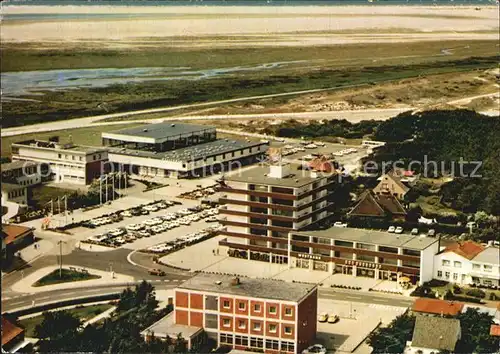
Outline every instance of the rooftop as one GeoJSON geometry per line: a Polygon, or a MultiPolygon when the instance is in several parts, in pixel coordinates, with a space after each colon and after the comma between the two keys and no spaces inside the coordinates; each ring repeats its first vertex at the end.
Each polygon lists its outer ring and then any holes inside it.
{"type": "Polygon", "coordinates": [[[383,195],[385,194],[377,195],[370,191],[366,191],[360,195],[358,202],[349,213],[349,215],[356,216],[369,216],[380,217],[385,216],[390,213],[396,215],[405,215],[406,213],[405,209],[397,199],[397,198],[391,195],[383,195]]]}
{"type": "Polygon", "coordinates": [[[449,301],[437,299],[425,298],[419,298],[415,300],[412,309],[413,311],[418,312],[434,314],[439,315],[444,315],[455,316],[462,312],[462,310],[464,307],[464,303],[460,302],[453,301],[449,301]]]}
{"type": "Polygon", "coordinates": [[[491,325],[490,330],[490,336],[500,336],[500,325],[493,325],[495,324],[491,325]]]}
{"type": "Polygon", "coordinates": [[[81,152],[88,153],[95,153],[104,151],[107,149],[104,147],[94,147],[88,146],[76,145],[70,142],[69,143],[65,143],[49,141],[40,140],[34,139],[29,140],[16,142],[12,144],[13,146],[18,145],[30,146],[34,147],[50,149],[81,152]]]}
{"type": "Polygon", "coordinates": [[[32,230],[32,229],[27,227],[18,225],[10,224],[2,224],[1,230],[2,232],[2,238],[4,238],[4,241],[6,245],[7,245],[13,242],[17,239],[25,236],[29,234],[32,230]]]}
{"type": "Polygon", "coordinates": [[[189,326],[188,325],[176,324],[173,312],[170,313],[153,324],[141,333],[143,335],[151,332],[158,337],[166,337],[168,336],[175,339],[178,335],[180,333],[184,339],[190,338],[194,335],[203,330],[201,327],[189,326]]]}
{"type": "Polygon", "coordinates": [[[299,164],[290,164],[290,172],[292,173],[285,177],[281,178],[269,177],[269,166],[257,166],[224,178],[228,181],[243,182],[275,186],[297,188],[310,184],[319,179],[317,178],[311,177],[311,173],[306,170],[299,170],[299,164]]]}
{"type": "Polygon", "coordinates": [[[414,236],[402,234],[394,234],[382,231],[378,231],[366,229],[331,227],[330,229],[314,231],[294,232],[293,234],[300,235],[320,237],[348,241],[354,241],[363,243],[376,244],[383,246],[408,248],[416,250],[421,250],[425,249],[431,245],[438,242],[436,238],[414,236]]]}
{"type": "Polygon", "coordinates": [[[125,138],[126,136],[148,138],[158,140],[172,138],[178,138],[184,135],[192,135],[192,134],[209,130],[214,131],[216,127],[212,126],[193,124],[189,124],[173,121],[167,122],[152,124],[147,124],[132,128],[127,128],[107,133],[102,133],[103,138],[109,137],[116,138],[116,135],[121,135],[125,138]]]}
{"type": "Polygon", "coordinates": [[[6,316],[2,316],[1,322],[2,336],[2,346],[6,345],[7,344],[18,335],[24,331],[25,330],[21,328],[11,322],[4,317],[6,316]]]}
{"type": "Polygon", "coordinates": [[[239,285],[233,285],[234,276],[199,273],[199,274],[181,284],[178,288],[185,289],[243,296],[248,297],[298,302],[307,294],[316,289],[316,285],[299,283],[293,283],[276,280],[249,278],[240,278],[239,285]]]}
{"type": "Polygon", "coordinates": [[[490,246],[488,247],[487,247],[481,252],[472,259],[472,261],[477,262],[493,264],[498,266],[500,263],[500,247],[490,246]]]}
{"type": "Polygon", "coordinates": [[[135,156],[162,160],[179,161],[191,161],[216,155],[227,153],[242,149],[262,145],[265,143],[253,141],[221,139],[218,140],[165,152],[155,152],[113,147],[108,148],[109,152],[122,155],[135,156]]]}
{"type": "Polygon", "coordinates": [[[1,184],[1,190],[4,191],[8,192],[12,191],[26,188],[26,186],[22,186],[18,184],[3,182],[1,184]]]}
{"type": "Polygon", "coordinates": [[[23,168],[23,167],[36,166],[38,165],[38,163],[31,161],[25,161],[17,160],[12,162],[8,163],[1,164],[1,168],[0,166],[2,172],[7,171],[15,170],[23,168]]]}
{"type": "Polygon", "coordinates": [[[461,242],[455,243],[447,247],[444,251],[444,253],[448,252],[452,252],[470,260],[471,260],[483,251],[486,248],[481,245],[472,241],[465,241],[461,242]]]}
{"type": "Polygon", "coordinates": [[[460,336],[460,322],[458,319],[424,316],[417,316],[414,329],[412,341],[412,347],[442,350],[453,352],[455,349],[456,344],[460,336]]]}

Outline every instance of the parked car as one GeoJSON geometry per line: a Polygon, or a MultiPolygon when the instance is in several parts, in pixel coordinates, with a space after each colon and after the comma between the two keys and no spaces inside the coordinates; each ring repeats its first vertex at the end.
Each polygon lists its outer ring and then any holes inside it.
{"type": "Polygon", "coordinates": [[[396,229],[394,226],[390,226],[387,231],[390,233],[394,233],[396,229]]]}
{"type": "Polygon", "coordinates": [[[207,222],[217,222],[218,220],[216,216],[211,216],[207,218],[204,220],[207,222]]]}
{"type": "Polygon", "coordinates": [[[338,221],[334,223],[334,227],[345,228],[347,227],[347,223],[343,223],[339,221],[338,221]]]}
{"type": "Polygon", "coordinates": [[[151,275],[160,276],[164,276],[167,274],[162,270],[158,269],[154,268],[156,269],[151,269],[147,272],[151,275]]]}
{"type": "Polygon", "coordinates": [[[313,143],[306,145],[305,144],[305,148],[310,149],[314,149],[318,147],[316,144],[311,144],[313,143]]]}
{"type": "Polygon", "coordinates": [[[125,217],[132,217],[133,215],[130,210],[126,210],[122,212],[121,215],[125,217]]]}
{"type": "Polygon", "coordinates": [[[339,321],[339,316],[335,314],[329,314],[328,319],[328,323],[335,323],[339,321]]]}
{"type": "Polygon", "coordinates": [[[327,322],[328,318],[328,314],[325,312],[321,313],[318,317],[318,322],[327,322]]]}
{"type": "Polygon", "coordinates": [[[428,231],[427,235],[431,237],[435,237],[436,235],[435,229],[432,229],[428,230],[428,231]]]}
{"type": "Polygon", "coordinates": [[[326,349],[323,345],[319,344],[315,344],[302,351],[302,354],[308,354],[313,353],[322,354],[326,354],[326,349]]]}
{"type": "Polygon", "coordinates": [[[417,228],[413,228],[411,231],[411,234],[414,235],[418,235],[418,229],[417,228]]]}
{"type": "Polygon", "coordinates": [[[397,226],[399,227],[396,227],[395,232],[397,234],[402,234],[403,232],[403,228],[401,226],[397,226]]]}

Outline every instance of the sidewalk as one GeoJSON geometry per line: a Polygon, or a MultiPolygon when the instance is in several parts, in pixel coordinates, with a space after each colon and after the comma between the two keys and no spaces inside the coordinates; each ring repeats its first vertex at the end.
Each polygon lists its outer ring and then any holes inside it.
{"type": "Polygon", "coordinates": [[[81,326],[85,327],[98,321],[105,318],[109,317],[116,309],[116,307],[111,307],[111,308],[105,311],[89,320],[82,324],[84,325],[81,326]]]}
{"type": "MultiPolygon", "coordinates": [[[[133,277],[120,274],[115,274],[113,279],[111,272],[106,272],[94,269],[86,269],[91,274],[101,276],[101,278],[81,281],[63,283],[38,287],[31,286],[39,279],[53,271],[60,268],[57,266],[52,266],[39,269],[15,283],[11,287],[12,290],[23,293],[34,293],[57,290],[68,289],[87,286],[91,287],[93,286],[125,283],[136,281],[133,277]]],[[[75,267],[75,268],[80,269],[81,267],[74,266],[66,263],[63,268],[75,267]]]]}

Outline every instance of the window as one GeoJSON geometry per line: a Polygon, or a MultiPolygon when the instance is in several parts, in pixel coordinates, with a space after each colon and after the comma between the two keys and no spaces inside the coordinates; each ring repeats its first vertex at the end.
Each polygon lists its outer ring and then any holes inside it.
{"type": "Polygon", "coordinates": [[[269,313],[271,314],[275,314],[277,313],[277,309],[276,306],[270,306],[269,309],[269,313]]]}
{"type": "Polygon", "coordinates": [[[234,338],[235,341],[234,342],[235,345],[248,346],[248,337],[236,335],[234,338]]]}
{"type": "Polygon", "coordinates": [[[454,267],[457,268],[461,268],[462,265],[460,261],[455,261],[454,263],[454,267]]]}
{"type": "Polygon", "coordinates": [[[229,344],[233,344],[233,335],[229,334],[220,333],[220,343],[229,344]]]}
{"type": "Polygon", "coordinates": [[[58,154],[58,158],[61,159],[62,158],[62,154],[58,154]]]}
{"type": "Polygon", "coordinates": [[[254,322],[253,325],[253,330],[256,331],[261,331],[261,323],[259,322],[254,322]]]}
{"type": "Polygon", "coordinates": [[[285,326],[284,329],[284,333],[288,335],[291,335],[292,333],[292,327],[288,326],[285,326]]]}
{"type": "Polygon", "coordinates": [[[205,327],[214,329],[218,328],[218,316],[214,314],[205,314],[205,327]]]}
{"type": "Polygon", "coordinates": [[[450,278],[450,272],[445,272],[445,278],[448,279],[450,278]]]}
{"type": "Polygon", "coordinates": [[[292,308],[286,307],[285,310],[285,316],[292,316],[292,308]]]}
{"type": "Polygon", "coordinates": [[[290,352],[294,352],[295,350],[294,344],[295,343],[291,342],[282,341],[281,344],[281,350],[283,351],[290,352]]]}
{"type": "Polygon", "coordinates": [[[239,310],[245,310],[246,308],[246,304],[243,302],[239,302],[238,305],[239,310]]]}
{"type": "Polygon", "coordinates": [[[223,307],[227,309],[231,308],[230,307],[230,301],[228,300],[224,300],[223,303],[223,307]]]}
{"type": "Polygon", "coordinates": [[[277,325],[275,324],[269,324],[269,332],[274,333],[276,333],[277,329],[277,325]]]}
{"type": "Polygon", "coordinates": [[[263,348],[264,347],[263,340],[262,338],[251,337],[250,340],[250,347],[261,348],[263,348]]]}
{"type": "Polygon", "coordinates": [[[448,260],[444,260],[443,258],[442,262],[442,266],[450,266],[450,261],[448,260]]]}
{"type": "Polygon", "coordinates": [[[266,342],[266,349],[280,350],[279,349],[279,341],[277,340],[273,340],[267,339],[266,342]]]}
{"type": "Polygon", "coordinates": [[[226,327],[230,327],[230,319],[223,319],[223,326],[226,327]]]}
{"type": "Polygon", "coordinates": [[[492,272],[492,266],[490,265],[484,265],[484,271],[487,272],[492,272]]]}
{"type": "Polygon", "coordinates": [[[334,242],[335,246],[339,246],[344,247],[353,248],[353,242],[344,241],[336,240],[334,242]]]}
{"type": "Polygon", "coordinates": [[[375,251],[376,249],[375,245],[368,244],[362,243],[357,243],[356,246],[356,248],[361,249],[371,250],[375,251]]]}
{"type": "Polygon", "coordinates": [[[74,159],[75,161],[75,156],[74,155],[71,156],[73,161],[74,159]]]}
{"type": "Polygon", "coordinates": [[[261,305],[259,304],[254,304],[254,312],[261,312],[261,305]]]}
{"type": "Polygon", "coordinates": [[[481,265],[479,264],[474,264],[472,265],[474,270],[480,270],[481,269],[481,265]]]}
{"type": "Polygon", "coordinates": [[[246,321],[244,320],[239,320],[238,323],[238,328],[241,329],[246,329],[246,321]]]}
{"type": "Polygon", "coordinates": [[[442,276],[442,271],[438,271],[437,273],[437,277],[441,278],[442,276]]]}
{"type": "Polygon", "coordinates": [[[83,161],[83,157],[81,155],[79,158],[79,161],[83,161]]]}
{"type": "Polygon", "coordinates": [[[466,280],[465,279],[466,275],[464,274],[461,275],[461,280],[462,282],[466,280]]]}
{"type": "Polygon", "coordinates": [[[457,273],[453,273],[453,279],[454,281],[458,280],[458,274],[457,273]]]}

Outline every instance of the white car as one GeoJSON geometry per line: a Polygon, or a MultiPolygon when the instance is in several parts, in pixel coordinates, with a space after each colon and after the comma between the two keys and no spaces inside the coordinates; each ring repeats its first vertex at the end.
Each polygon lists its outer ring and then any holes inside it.
{"type": "Polygon", "coordinates": [[[347,223],[343,223],[339,221],[338,221],[334,223],[334,227],[345,228],[347,227],[347,223]]]}
{"type": "Polygon", "coordinates": [[[157,206],[153,205],[148,205],[142,208],[145,210],[154,212],[159,210],[159,208],[157,206]]]}
{"type": "Polygon", "coordinates": [[[123,211],[120,215],[126,217],[131,217],[133,216],[129,210],[127,210],[123,211]]]}
{"type": "Polygon", "coordinates": [[[317,344],[315,344],[302,351],[302,354],[310,354],[314,353],[319,354],[326,354],[326,349],[323,345],[317,344]]]}
{"type": "Polygon", "coordinates": [[[387,231],[387,232],[392,233],[394,233],[396,229],[394,226],[390,226],[387,231]]]}
{"type": "Polygon", "coordinates": [[[120,237],[118,237],[113,240],[113,241],[119,244],[125,244],[127,242],[124,238],[120,237]]]}
{"type": "Polygon", "coordinates": [[[314,144],[318,146],[323,147],[326,145],[324,142],[314,142],[314,144]]]}
{"type": "Polygon", "coordinates": [[[402,234],[403,232],[403,228],[401,226],[397,226],[399,227],[396,227],[395,232],[397,234],[402,234]]]}
{"type": "Polygon", "coordinates": [[[120,229],[111,229],[113,230],[109,230],[108,234],[114,237],[120,236],[125,234],[126,232],[124,230],[120,229]]]}
{"type": "Polygon", "coordinates": [[[94,235],[96,236],[92,236],[88,238],[88,240],[97,242],[101,242],[107,239],[108,237],[108,235],[94,235]]]}
{"type": "Polygon", "coordinates": [[[125,227],[127,230],[134,231],[138,231],[144,228],[144,225],[138,224],[130,224],[125,227]]]}
{"type": "Polygon", "coordinates": [[[327,322],[328,318],[328,314],[325,312],[324,312],[318,315],[318,322],[322,323],[327,322]]]}

